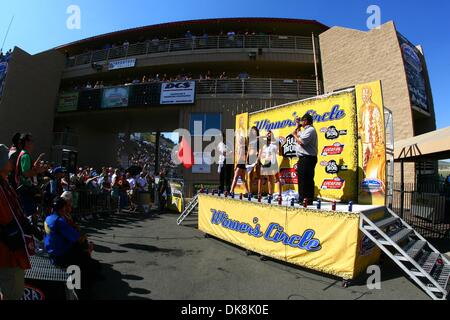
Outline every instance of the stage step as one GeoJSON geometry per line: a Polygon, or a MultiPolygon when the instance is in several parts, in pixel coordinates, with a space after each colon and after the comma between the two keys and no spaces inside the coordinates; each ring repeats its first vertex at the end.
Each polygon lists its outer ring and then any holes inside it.
{"type": "MultiPolygon", "coordinates": [[[[418,240],[414,240],[410,242],[406,245],[406,246],[402,248],[411,259],[415,260],[424,248],[425,247],[427,243],[426,241],[418,240]]],[[[404,257],[401,253],[397,253],[394,255],[400,259],[400,260],[404,261],[408,261],[408,259],[404,257]]]]}
{"type": "Polygon", "coordinates": [[[177,220],[177,225],[181,225],[181,224],[185,219],[187,216],[195,212],[199,213],[196,211],[198,206],[198,195],[196,195],[187,206],[183,212],[181,214],[177,220]]]}
{"type": "Polygon", "coordinates": [[[450,263],[448,259],[437,250],[425,239],[403,220],[391,210],[386,211],[391,215],[377,222],[371,221],[367,215],[361,215],[360,230],[373,242],[405,272],[415,282],[434,300],[445,300],[449,293],[450,263]],[[409,239],[405,245],[401,244],[409,239]]]}
{"type": "Polygon", "coordinates": [[[395,217],[389,217],[375,223],[376,225],[379,229],[383,229],[389,226],[394,224],[395,222],[400,221],[395,217]]]}

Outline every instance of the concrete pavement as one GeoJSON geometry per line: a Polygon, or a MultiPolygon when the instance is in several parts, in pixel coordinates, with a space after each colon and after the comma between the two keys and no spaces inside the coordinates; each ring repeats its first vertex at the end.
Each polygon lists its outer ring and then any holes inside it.
{"type": "Polygon", "coordinates": [[[382,281],[381,290],[368,290],[363,279],[346,289],[341,286],[341,279],[321,274],[294,266],[270,260],[262,262],[258,256],[246,256],[245,251],[234,246],[213,238],[204,238],[203,234],[197,230],[197,216],[188,217],[182,226],[175,225],[177,216],[171,213],[150,217],[139,214],[121,214],[83,224],[84,229],[95,244],[94,258],[98,259],[104,266],[105,279],[94,286],[93,299],[186,299],[201,300],[205,299],[258,300],[309,300],[314,299],[373,300],[388,300],[405,299],[409,300],[428,299],[427,295],[406,278],[399,268],[389,262],[382,265],[382,281]]]}

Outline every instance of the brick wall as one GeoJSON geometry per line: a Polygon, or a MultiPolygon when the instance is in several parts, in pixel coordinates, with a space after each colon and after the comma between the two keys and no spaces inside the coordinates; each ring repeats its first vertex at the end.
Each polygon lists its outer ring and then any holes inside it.
{"type": "MultiPolygon", "coordinates": [[[[320,35],[320,42],[325,93],[328,92],[362,83],[378,80],[382,81],[384,105],[393,112],[395,140],[400,140],[414,136],[414,127],[406,76],[401,52],[394,23],[389,22],[376,29],[366,32],[339,27],[332,28],[320,35]]],[[[415,164],[406,164],[405,169],[405,181],[414,181],[415,164]]],[[[400,180],[399,166],[395,165],[395,180],[400,180]]]]}

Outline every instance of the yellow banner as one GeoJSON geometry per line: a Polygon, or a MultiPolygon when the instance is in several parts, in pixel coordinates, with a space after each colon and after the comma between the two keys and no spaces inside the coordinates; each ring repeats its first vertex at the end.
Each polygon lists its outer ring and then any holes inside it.
{"type": "Polygon", "coordinates": [[[249,250],[263,254],[279,260],[285,260],[285,246],[281,243],[270,242],[264,239],[264,233],[272,223],[284,226],[285,224],[286,209],[282,207],[271,207],[268,205],[251,203],[249,202],[208,196],[199,194],[199,228],[201,231],[249,250]]]}
{"type": "Polygon", "coordinates": [[[385,205],[386,185],[386,153],[385,134],[384,111],[381,84],[380,80],[373,82],[356,86],[356,92],[358,120],[358,133],[359,139],[358,144],[359,184],[358,203],[362,204],[385,205]]]}
{"type": "MultiPolygon", "coordinates": [[[[236,130],[235,135],[235,169],[238,164],[246,165],[247,149],[248,125],[248,121],[249,113],[243,113],[236,115],[236,127],[235,125],[236,130]]],[[[234,192],[237,194],[245,192],[244,184],[242,180],[239,178],[237,185],[234,192]]]]}
{"type": "MultiPolygon", "coordinates": [[[[268,130],[272,130],[276,139],[282,140],[281,149],[288,152],[293,150],[292,140],[290,136],[296,128],[295,119],[309,113],[313,116],[315,129],[318,135],[318,163],[315,170],[315,195],[330,200],[348,201],[357,199],[357,157],[356,110],[354,90],[346,90],[325,96],[289,104],[249,115],[249,127],[256,126],[260,131],[260,136],[265,136],[268,130]]],[[[298,190],[297,167],[298,158],[278,156],[278,162],[284,191],[289,190],[298,190]]],[[[252,187],[254,191],[255,183],[252,187]]]]}
{"type": "Polygon", "coordinates": [[[322,272],[342,277],[346,279],[352,279],[354,275],[355,262],[358,243],[359,221],[359,214],[348,214],[332,212],[309,211],[287,208],[287,214],[286,233],[290,235],[300,233],[309,234],[320,241],[320,250],[313,252],[302,250],[298,250],[298,248],[287,246],[286,262],[298,265],[322,272]]]}
{"type": "Polygon", "coordinates": [[[280,260],[347,279],[353,279],[367,267],[367,263],[375,261],[379,256],[374,256],[377,252],[367,250],[362,253],[361,236],[359,230],[359,213],[343,213],[300,209],[222,198],[199,194],[199,229],[203,232],[252,251],[280,260]]]}

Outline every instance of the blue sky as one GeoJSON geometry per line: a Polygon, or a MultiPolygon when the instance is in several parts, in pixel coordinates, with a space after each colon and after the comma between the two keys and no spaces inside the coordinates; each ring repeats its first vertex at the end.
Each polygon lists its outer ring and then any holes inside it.
{"type": "Polygon", "coordinates": [[[153,0],[95,0],[38,0],[0,0],[0,39],[2,43],[12,15],[16,15],[5,45],[6,50],[14,46],[18,46],[33,54],[63,44],[95,35],[138,26],[182,20],[223,17],[277,17],[315,19],[329,26],[343,26],[367,31],[366,21],[368,17],[366,10],[370,4],[380,5],[383,23],[394,19],[399,31],[415,44],[422,44],[424,48],[430,75],[436,111],[437,124],[438,128],[450,126],[450,91],[448,77],[450,73],[450,18],[450,0],[410,0],[406,1],[394,0],[375,1],[357,0],[294,0],[275,1],[271,0],[258,1],[230,0],[223,1],[203,0],[184,1],[174,0],[169,1],[153,0]],[[81,30],[66,29],[67,7],[73,4],[81,8],[81,30]]]}

